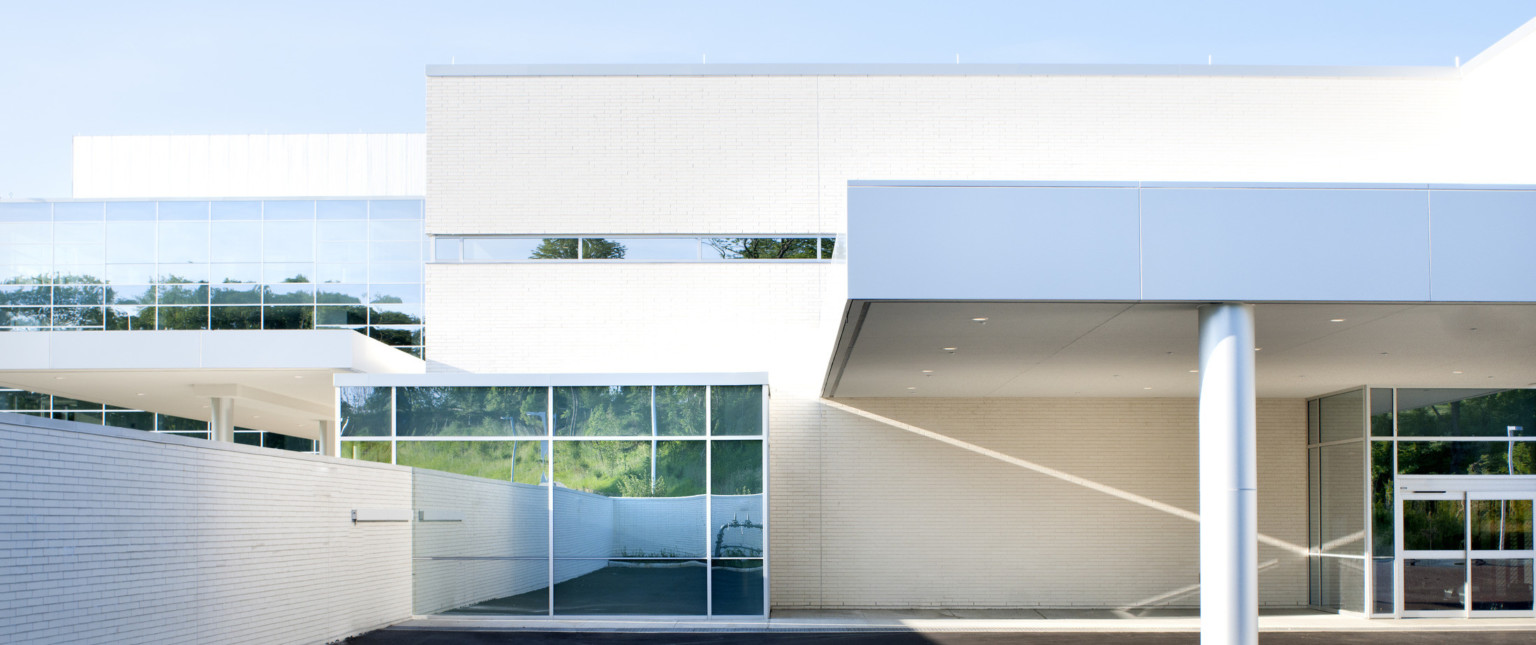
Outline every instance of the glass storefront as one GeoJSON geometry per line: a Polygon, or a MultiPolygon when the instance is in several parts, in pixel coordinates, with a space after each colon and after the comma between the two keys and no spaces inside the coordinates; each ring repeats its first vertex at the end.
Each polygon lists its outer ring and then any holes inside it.
{"type": "Polygon", "coordinates": [[[1536,567],[1536,551],[1531,543],[1530,514],[1536,491],[1536,390],[1389,388],[1363,388],[1309,400],[1309,520],[1311,540],[1311,603],[1318,607],[1383,616],[1532,616],[1532,572],[1536,567]]]}
{"type": "Polygon", "coordinates": [[[417,511],[413,540],[414,605],[416,614],[559,615],[764,615],[766,604],[766,389],[763,385],[393,386],[340,387],[341,457],[413,466],[413,497],[417,511]]]}

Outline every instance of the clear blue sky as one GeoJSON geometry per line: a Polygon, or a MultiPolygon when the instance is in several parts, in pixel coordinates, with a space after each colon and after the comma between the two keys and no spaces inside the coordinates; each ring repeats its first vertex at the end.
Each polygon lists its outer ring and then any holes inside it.
{"type": "Polygon", "coordinates": [[[424,65],[443,63],[664,63],[708,62],[953,62],[956,54],[967,63],[1204,63],[1210,54],[1219,64],[1450,65],[1457,55],[1465,61],[1536,15],[1536,0],[1387,1],[1314,0],[1206,2],[1142,1],[910,1],[600,2],[570,0],[514,1],[354,2],[303,1],[89,2],[0,0],[0,197],[68,197],[70,189],[70,136],[77,134],[169,134],[423,131],[424,65]]]}

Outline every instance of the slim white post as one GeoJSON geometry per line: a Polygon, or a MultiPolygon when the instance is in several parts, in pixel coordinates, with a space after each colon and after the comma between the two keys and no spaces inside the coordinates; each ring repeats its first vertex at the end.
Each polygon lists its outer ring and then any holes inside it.
{"type": "Polygon", "coordinates": [[[1254,314],[1251,304],[1222,303],[1202,306],[1199,310],[1199,453],[1201,588],[1201,641],[1203,645],[1257,645],[1258,639],[1256,459],[1256,412],[1254,314]]]}
{"type": "Polygon", "coordinates": [[[337,441],[331,435],[332,422],[325,420],[318,420],[318,427],[317,454],[334,457],[339,455],[337,441]]]}
{"type": "Polygon", "coordinates": [[[211,437],[214,441],[227,442],[233,443],[234,439],[233,434],[234,430],[233,421],[234,399],[230,397],[212,397],[211,402],[212,415],[210,427],[211,437]]]}

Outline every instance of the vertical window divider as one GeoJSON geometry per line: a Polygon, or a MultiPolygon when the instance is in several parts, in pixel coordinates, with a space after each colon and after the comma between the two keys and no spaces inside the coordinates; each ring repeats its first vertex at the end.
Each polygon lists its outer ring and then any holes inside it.
{"type": "Polygon", "coordinates": [[[397,420],[397,387],[391,385],[390,390],[390,430],[391,464],[397,464],[398,441],[397,420]]]}
{"type": "Polygon", "coordinates": [[[554,403],[555,397],[554,386],[548,386],[546,390],[546,412],[545,443],[547,447],[546,462],[546,476],[547,502],[546,517],[547,539],[547,616],[553,617],[555,605],[554,593],[555,579],[554,538],[555,484],[553,469],[555,459],[554,450],[554,430],[555,416],[554,403]]]}
{"type": "Polygon", "coordinates": [[[705,407],[705,492],[705,532],[706,617],[713,617],[713,562],[714,558],[713,549],[714,528],[712,515],[713,503],[712,451],[714,442],[710,425],[710,392],[713,386],[706,386],[705,407]]]}

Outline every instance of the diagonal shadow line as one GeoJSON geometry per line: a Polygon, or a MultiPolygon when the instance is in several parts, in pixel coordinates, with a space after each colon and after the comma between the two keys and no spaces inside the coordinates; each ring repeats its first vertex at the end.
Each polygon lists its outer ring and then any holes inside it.
{"type": "MultiPolygon", "coordinates": [[[[827,399],[819,399],[820,404],[926,438],[937,441],[1107,495],[1196,523],[1200,522],[1199,514],[1163,502],[1045,466],[903,422],[827,399]]],[[[1282,549],[1296,555],[1306,556],[1310,553],[1307,547],[1260,533],[1257,537],[1259,542],[1282,549]]]]}

